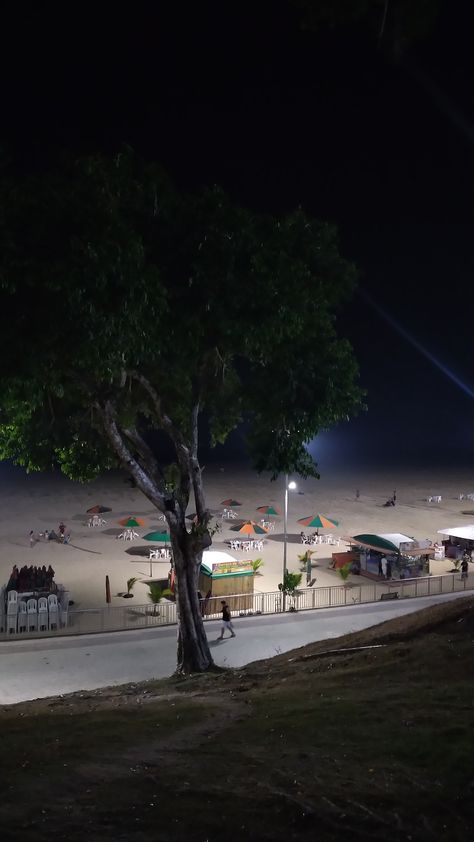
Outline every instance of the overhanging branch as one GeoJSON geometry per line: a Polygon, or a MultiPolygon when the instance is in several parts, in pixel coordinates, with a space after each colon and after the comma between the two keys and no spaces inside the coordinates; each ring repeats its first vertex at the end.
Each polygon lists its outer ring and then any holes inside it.
{"type": "Polygon", "coordinates": [[[162,428],[169,436],[174,445],[180,470],[180,495],[182,502],[186,504],[189,499],[190,485],[190,477],[192,470],[189,446],[181,432],[169,416],[163,409],[160,395],[155,388],[145,376],[139,372],[131,370],[128,374],[143,387],[151,399],[155,413],[162,428]]]}
{"type": "Polygon", "coordinates": [[[113,449],[126,469],[133,477],[137,485],[153,504],[161,511],[165,512],[165,499],[163,493],[157,488],[156,484],[152,479],[139,464],[125,442],[124,437],[118,426],[115,415],[114,407],[110,401],[106,401],[102,406],[98,401],[94,404],[100,416],[106,434],[113,449]]]}

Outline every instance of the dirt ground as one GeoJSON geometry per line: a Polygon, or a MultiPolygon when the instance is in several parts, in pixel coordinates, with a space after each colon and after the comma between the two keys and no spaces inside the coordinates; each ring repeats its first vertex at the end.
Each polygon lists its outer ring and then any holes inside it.
{"type": "Polygon", "coordinates": [[[339,838],[401,840],[471,840],[474,787],[472,764],[474,645],[474,598],[468,598],[430,608],[358,633],[312,645],[242,669],[99,690],[6,707],[0,710],[2,796],[0,810],[2,840],[51,840],[51,834],[66,840],[198,840],[214,842],[237,839],[264,840],[335,840],[339,838]]]}

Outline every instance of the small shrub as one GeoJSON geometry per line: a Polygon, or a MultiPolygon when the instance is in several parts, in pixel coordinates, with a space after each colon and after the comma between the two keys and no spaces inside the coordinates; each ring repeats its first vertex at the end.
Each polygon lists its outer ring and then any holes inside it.
{"type": "Polygon", "coordinates": [[[344,583],[346,583],[351,571],[351,566],[350,564],[346,564],[342,567],[338,568],[338,572],[340,576],[344,583]]]}

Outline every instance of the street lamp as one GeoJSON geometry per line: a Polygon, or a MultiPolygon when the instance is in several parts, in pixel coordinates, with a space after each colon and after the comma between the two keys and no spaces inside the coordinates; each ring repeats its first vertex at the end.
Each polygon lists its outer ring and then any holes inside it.
{"type": "Polygon", "coordinates": [[[284,514],[284,538],[283,561],[283,571],[282,594],[282,607],[283,613],[286,609],[286,594],[284,589],[285,583],[285,575],[287,571],[287,530],[288,508],[288,494],[289,490],[294,490],[298,487],[294,481],[289,481],[289,477],[286,473],[285,478],[284,514]]]}

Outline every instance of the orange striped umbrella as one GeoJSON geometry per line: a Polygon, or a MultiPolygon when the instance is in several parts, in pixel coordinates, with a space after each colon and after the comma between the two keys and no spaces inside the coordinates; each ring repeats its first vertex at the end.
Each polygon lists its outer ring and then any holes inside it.
{"type": "Polygon", "coordinates": [[[253,535],[258,534],[265,534],[269,531],[260,525],[252,521],[247,521],[240,526],[238,525],[230,528],[233,531],[235,531],[241,534],[253,535]]]}
{"type": "Polygon", "coordinates": [[[299,519],[298,522],[304,526],[308,527],[321,528],[326,528],[330,529],[338,526],[338,521],[330,519],[323,515],[317,514],[305,518],[299,519]]]}
{"type": "Polygon", "coordinates": [[[267,505],[269,506],[261,506],[257,508],[257,511],[265,515],[277,516],[282,514],[281,513],[276,507],[275,507],[271,505],[267,505]]]}

